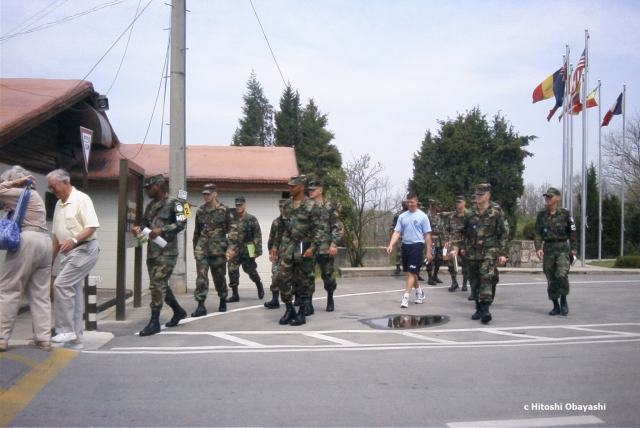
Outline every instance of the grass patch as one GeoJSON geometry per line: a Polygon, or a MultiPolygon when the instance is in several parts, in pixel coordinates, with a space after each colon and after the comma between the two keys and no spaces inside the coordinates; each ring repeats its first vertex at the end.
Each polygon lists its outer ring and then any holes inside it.
{"type": "Polygon", "coordinates": [[[588,265],[600,267],[613,268],[615,267],[615,260],[605,260],[601,261],[594,261],[587,263],[588,265]]]}

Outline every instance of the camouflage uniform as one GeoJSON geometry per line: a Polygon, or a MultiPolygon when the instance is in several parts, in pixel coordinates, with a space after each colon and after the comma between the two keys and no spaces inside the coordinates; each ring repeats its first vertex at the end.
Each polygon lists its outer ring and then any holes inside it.
{"type": "MultiPolygon", "coordinates": [[[[464,213],[459,213],[456,211],[454,211],[448,215],[447,219],[448,221],[446,225],[445,229],[447,233],[447,239],[449,243],[449,249],[452,245],[451,240],[455,231],[456,230],[461,219],[464,215],[464,213]]],[[[457,258],[462,271],[463,281],[465,281],[468,277],[468,272],[466,258],[465,258],[458,254],[457,258]]],[[[454,270],[454,260],[451,258],[448,263],[448,270],[454,280],[458,272],[454,270]]]]}
{"type": "MultiPolygon", "coordinates": [[[[396,244],[396,257],[395,262],[396,266],[402,265],[402,250],[401,252],[402,244],[402,236],[401,234],[396,244]]],[[[392,236],[395,230],[399,216],[405,211],[399,211],[394,215],[392,223],[392,227],[390,230],[390,236],[392,236]]]]}
{"type": "Polygon", "coordinates": [[[466,250],[465,256],[468,266],[468,273],[474,299],[478,302],[489,304],[493,302],[493,292],[496,282],[494,282],[498,274],[497,265],[499,256],[508,257],[508,224],[501,209],[490,203],[484,213],[480,215],[477,206],[467,210],[456,228],[452,241],[452,251],[456,251],[460,248],[466,250]]]}
{"type": "Polygon", "coordinates": [[[544,253],[543,258],[543,268],[548,284],[548,296],[551,301],[569,294],[569,284],[568,275],[570,268],[570,251],[577,251],[578,247],[576,228],[575,224],[568,210],[559,207],[555,214],[551,214],[548,207],[538,213],[535,225],[535,239],[534,243],[536,251],[542,249],[544,253]]]}
{"type": "Polygon", "coordinates": [[[162,232],[161,237],[168,242],[164,248],[149,239],[147,253],[147,265],[150,282],[149,286],[151,297],[150,308],[160,310],[163,305],[163,301],[172,306],[175,298],[168,284],[169,279],[176,264],[179,252],[176,238],[177,234],[185,229],[187,220],[184,214],[183,203],[176,199],[166,196],[158,203],[151,201],[147,206],[142,217],[141,228],[146,227],[150,229],[161,228],[162,232]]]}
{"type": "Polygon", "coordinates": [[[431,263],[428,263],[426,268],[429,278],[429,285],[435,285],[438,281],[438,272],[440,267],[443,263],[443,253],[445,234],[444,222],[442,216],[438,213],[432,213],[430,210],[427,215],[432,229],[431,233],[432,245],[432,249],[426,249],[426,251],[432,250],[433,259],[431,263]]]}
{"type": "Polygon", "coordinates": [[[301,298],[301,308],[308,305],[315,276],[315,259],[302,257],[307,248],[311,249],[315,255],[322,244],[323,224],[321,210],[311,199],[305,196],[295,208],[293,197],[284,204],[282,214],[279,219],[277,232],[273,245],[277,248],[280,261],[275,281],[278,286],[283,302],[288,303],[292,301],[293,292],[301,298]]]}
{"type": "Polygon", "coordinates": [[[199,207],[196,213],[194,234],[193,235],[194,257],[196,261],[197,272],[196,287],[194,294],[196,301],[201,302],[206,301],[209,285],[208,272],[210,268],[217,294],[222,300],[227,296],[228,290],[226,282],[226,250],[237,252],[238,235],[236,222],[230,209],[225,205],[219,202],[214,208],[210,208],[205,204],[199,207]]]}
{"type": "MultiPolygon", "coordinates": [[[[273,220],[271,225],[267,248],[269,252],[274,247],[274,243],[275,239],[277,233],[278,223],[280,219],[280,215],[279,217],[273,220]]],[[[275,281],[278,266],[279,262],[279,259],[275,259],[277,260],[272,261],[272,265],[271,269],[272,275],[271,277],[272,281],[270,288],[271,293],[279,291],[278,287],[275,281]]]]}
{"type": "MultiPolygon", "coordinates": [[[[330,202],[325,199],[320,207],[323,226],[322,243],[316,253],[316,261],[320,269],[322,278],[324,283],[324,288],[328,293],[333,293],[337,286],[336,280],[334,277],[334,257],[327,255],[330,247],[337,248],[337,244],[342,238],[344,231],[343,225],[338,213],[337,208],[330,202]]],[[[312,287],[315,289],[315,285],[312,287]]]]}
{"type": "Polygon", "coordinates": [[[262,235],[259,223],[256,217],[245,212],[243,219],[236,218],[237,223],[238,243],[238,253],[233,258],[229,260],[229,275],[231,288],[238,287],[240,274],[239,269],[241,265],[244,272],[248,274],[250,278],[256,285],[262,280],[257,272],[257,264],[254,256],[250,258],[247,244],[255,244],[255,255],[258,256],[262,255],[262,235]]]}

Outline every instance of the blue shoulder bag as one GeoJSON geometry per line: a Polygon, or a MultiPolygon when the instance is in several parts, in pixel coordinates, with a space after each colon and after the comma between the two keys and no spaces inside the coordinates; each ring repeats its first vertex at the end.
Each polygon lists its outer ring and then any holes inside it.
{"type": "Polygon", "coordinates": [[[0,220],[0,249],[14,252],[18,250],[20,243],[20,234],[22,226],[22,223],[30,196],[30,192],[28,188],[33,181],[29,180],[24,188],[21,192],[16,205],[12,219],[8,219],[9,211],[5,211],[4,217],[0,220]]]}

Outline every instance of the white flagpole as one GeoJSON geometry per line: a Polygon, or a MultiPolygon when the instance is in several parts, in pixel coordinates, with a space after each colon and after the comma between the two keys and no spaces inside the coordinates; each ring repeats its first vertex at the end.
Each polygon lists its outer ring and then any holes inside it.
{"type": "Polygon", "coordinates": [[[569,46],[567,43],[566,48],[566,52],[563,56],[563,64],[565,75],[565,81],[563,105],[563,112],[565,112],[562,117],[563,135],[562,179],[562,188],[561,186],[563,197],[563,206],[566,207],[567,193],[566,181],[567,159],[568,152],[567,147],[567,128],[566,111],[566,107],[568,88],[570,84],[570,80],[567,75],[568,71],[567,64],[567,60],[569,53],[569,46]]]}
{"type": "Polygon", "coordinates": [[[623,87],[622,107],[623,125],[622,137],[623,141],[623,147],[621,159],[621,180],[622,184],[621,201],[621,248],[620,252],[621,256],[624,256],[624,239],[625,225],[624,221],[625,215],[625,167],[626,145],[625,112],[626,102],[626,83],[623,87]]]}
{"type": "Polygon", "coordinates": [[[582,190],[581,219],[581,241],[580,245],[581,259],[581,266],[585,267],[586,249],[586,245],[587,197],[587,179],[588,135],[588,120],[586,104],[586,89],[588,85],[589,53],[589,33],[587,28],[585,32],[584,70],[582,76],[582,83],[580,97],[582,105],[582,190]]]}
{"type": "Polygon", "coordinates": [[[598,231],[598,260],[602,260],[602,193],[602,174],[601,167],[602,163],[601,156],[601,126],[602,121],[601,110],[601,81],[599,78],[598,83],[598,110],[599,114],[598,118],[599,132],[599,140],[598,173],[598,181],[599,203],[598,231]]]}
{"type": "MultiPolygon", "coordinates": [[[[572,217],[574,215],[573,210],[573,187],[572,189],[573,181],[573,150],[573,114],[571,114],[570,117],[568,129],[569,153],[568,181],[568,209],[572,217]]],[[[573,74],[573,66],[571,63],[568,68],[571,70],[571,77],[573,74]]]]}

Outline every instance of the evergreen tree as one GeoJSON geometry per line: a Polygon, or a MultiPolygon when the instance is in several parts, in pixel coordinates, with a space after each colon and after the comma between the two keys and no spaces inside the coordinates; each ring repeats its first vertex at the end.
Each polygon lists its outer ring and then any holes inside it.
{"type": "Polygon", "coordinates": [[[301,108],[300,97],[296,89],[295,92],[289,83],[283,93],[280,100],[280,111],[275,113],[275,145],[279,146],[296,148],[300,142],[301,108]]]}
{"type": "Polygon", "coordinates": [[[620,235],[621,213],[621,203],[619,198],[615,195],[608,195],[603,200],[603,221],[602,244],[602,258],[614,258],[620,256],[620,235]]]}
{"type": "Polygon", "coordinates": [[[475,190],[475,185],[481,183],[490,183],[492,187],[491,199],[501,205],[511,225],[511,235],[515,233],[517,201],[524,191],[522,174],[524,170],[524,158],[533,155],[524,149],[536,136],[520,136],[503,116],[496,114],[490,124],[477,106],[464,114],[459,114],[455,119],[439,120],[440,129],[435,136],[428,130],[419,151],[413,158],[414,167],[413,176],[408,185],[409,189],[417,194],[422,201],[432,198],[441,201],[445,210],[454,210],[454,197],[461,194],[467,196],[475,190]]]}
{"type": "Polygon", "coordinates": [[[236,130],[233,136],[231,145],[238,146],[263,146],[265,147],[274,145],[273,134],[273,108],[265,96],[261,86],[252,70],[250,77],[247,83],[247,92],[243,97],[244,102],[243,111],[243,116],[239,121],[240,126],[236,130]]]}
{"type": "MultiPolygon", "coordinates": [[[[598,205],[599,191],[597,181],[597,172],[593,162],[587,170],[587,204],[586,208],[587,222],[585,248],[585,257],[590,259],[597,258],[598,254],[598,205]]],[[[577,234],[579,242],[581,238],[581,216],[577,216],[576,220],[577,234]]],[[[582,195],[578,194],[578,204],[581,214],[582,199],[582,195]]]]}

